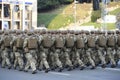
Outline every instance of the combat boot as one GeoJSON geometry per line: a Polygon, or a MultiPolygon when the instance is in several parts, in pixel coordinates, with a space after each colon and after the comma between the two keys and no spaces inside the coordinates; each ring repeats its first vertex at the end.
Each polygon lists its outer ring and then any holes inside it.
{"type": "Polygon", "coordinates": [[[106,67],[106,64],[102,64],[101,67],[104,68],[106,67]]]}
{"type": "Polygon", "coordinates": [[[51,70],[49,69],[47,69],[46,68],[45,73],[47,73],[51,70]]]}
{"type": "Polygon", "coordinates": [[[63,68],[59,68],[58,72],[62,72],[63,70],[63,68]]]}
{"type": "Polygon", "coordinates": [[[86,67],[83,66],[81,66],[80,70],[82,70],[86,67]]]}
{"type": "Polygon", "coordinates": [[[71,67],[68,68],[68,71],[74,70],[73,69],[72,65],[71,67]]]}
{"type": "Polygon", "coordinates": [[[32,72],[32,74],[36,74],[37,72],[37,70],[36,70],[32,72]]]}
{"type": "Polygon", "coordinates": [[[95,69],[97,67],[93,66],[92,65],[91,69],[95,69]]]}
{"type": "Polygon", "coordinates": [[[117,66],[113,64],[112,63],[111,68],[115,68],[117,66]]]}

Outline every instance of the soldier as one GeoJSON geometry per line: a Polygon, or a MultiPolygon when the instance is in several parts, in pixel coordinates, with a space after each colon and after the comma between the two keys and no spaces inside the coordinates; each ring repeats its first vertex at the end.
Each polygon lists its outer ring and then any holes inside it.
{"type": "Polygon", "coordinates": [[[5,33],[4,31],[4,36],[1,38],[0,43],[1,44],[5,46],[2,46],[3,50],[2,55],[2,67],[4,68],[7,63],[8,69],[11,69],[10,56],[10,43],[12,39],[9,35],[9,32],[7,30],[5,33]]]}
{"type": "MultiPolygon", "coordinates": [[[[2,60],[2,45],[0,43],[0,64],[2,60]]],[[[1,40],[3,36],[3,32],[4,31],[0,30],[0,40],[1,40]]]]}
{"type": "Polygon", "coordinates": [[[33,68],[32,69],[32,74],[35,74],[37,71],[36,66],[37,54],[36,53],[38,46],[39,42],[38,44],[38,38],[37,40],[36,36],[34,36],[32,31],[28,31],[30,32],[27,32],[28,36],[29,37],[25,38],[24,42],[23,47],[25,50],[25,56],[27,61],[25,66],[25,70],[23,71],[27,72],[29,67],[33,68]]]}
{"type": "Polygon", "coordinates": [[[85,66],[81,59],[82,59],[83,55],[82,57],[83,53],[83,49],[85,48],[85,41],[83,37],[84,36],[82,36],[80,31],[78,31],[74,34],[76,34],[76,38],[75,47],[76,48],[75,52],[74,65],[76,66],[80,66],[80,70],[82,70],[86,67],[85,66]]]}
{"type": "Polygon", "coordinates": [[[22,31],[18,30],[20,31],[16,31],[16,37],[15,35],[11,42],[12,47],[13,45],[13,50],[15,58],[14,63],[14,69],[16,69],[17,65],[19,66],[19,70],[22,71],[24,66],[23,57],[23,48],[24,38],[22,34],[22,31]]]}
{"type": "Polygon", "coordinates": [[[41,39],[40,52],[40,59],[39,70],[42,70],[45,66],[45,71],[47,74],[50,70],[50,69],[47,59],[48,56],[47,55],[51,53],[49,53],[49,49],[53,44],[52,39],[50,34],[49,37],[47,33],[46,35],[46,30],[43,30],[42,33],[41,37],[42,41],[41,39]]]}
{"type": "Polygon", "coordinates": [[[61,31],[55,31],[52,33],[56,33],[55,34],[51,36],[53,36],[55,40],[53,50],[54,51],[52,56],[50,57],[52,57],[51,60],[52,58],[53,70],[57,68],[57,66],[59,70],[57,71],[62,72],[63,68],[62,61],[61,63],[60,58],[63,46],[64,46],[64,40],[61,34],[61,31]]]}
{"type": "Polygon", "coordinates": [[[115,57],[116,65],[117,65],[120,58],[120,31],[118,29],[116,32],[116,49],[115,47],[116,51],[115,57]]]}
{"type": "Polygon", "coordinates": [[[114,59],[115,51],[115,46],[116,42],[114,34],[112,31],[108,31],[107,40],[107,51],[106,58],[107,56],[106,60],[106,64],[107,63],[111,62],[111,66],[112,68],[116,67],[116,63],[114,59]]]}
{"type": "Polygon", "coordinates": [[[87,34],[87,47],[86,54],[90,64],[92,65],[91,69],[95,69],[96,66],[95,65],[94,59],[93,58],[95,53],[94,53],[96,45],[96,38],[93,31],[92,31],[90,35],[88,31],[87,34]]]}
{"type": "MultiPolygon", "coordinates": [[[[70,55],[73,54],[71,52],[73,48],[74,44],[74,39],[75,41],[73,34],[72,36],[69,32],[67,35],[67,31],[62,32],[65,34],[63,35],[62,35],[64,40],[65,40],[64,50],[63,54],[64,58],[64,66],[69,69],[67,70],[70,71],[73,69],[72,61],[71,63],[70,55]]],[[[72,32],[72,31],[71,30],[71,32],[72,32]]]]}
{"type": "Polygon", "coordinates": [[[97,41],[98,49],[98,56],[100,60],[102,65],[100,66],[103,68],[107,67],[106,66],[105,56],[106,54],[105,55],[106,51],[105,53],[106,49],[105,51],[106,47],[107,41],[105,34],[105,32],[103,30],[102,32],[98,32],[98,37],[97,41]]]}

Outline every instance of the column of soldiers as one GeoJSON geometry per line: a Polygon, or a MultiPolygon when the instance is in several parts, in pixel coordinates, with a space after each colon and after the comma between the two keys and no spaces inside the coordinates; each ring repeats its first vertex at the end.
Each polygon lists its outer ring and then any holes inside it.
{"type": "Polygon", "coordinates": [[[81,70],[85,69],[86,67],[90,66],[91,69],[95,69],[98,66],[102,66],[100,67],[104,68],[109,64],[110,64],[112,68],[116,67],[120,58],[120,31],[106,31],[108,32],[102,31],[82,31],[66,30],[60,31],[62,30],[40,30],[28,31],[14,30],[10,30],[2,31],[1,29],[0,34],[0,59],[1,67],[3,68],[7,67],[8,69],[15,68],[13,69],[18,69],[19,71],[23,71],[28,72],[29,69],[32,69],[32,74],[34,74],[38,71],[36,70],[44,70],[46,73],[50,71],[51,70],[58,70],[56,71],[61,72],[65,69],[67,69],[69,71],[74,70],[72,69],[78,68],[81,70]]]}

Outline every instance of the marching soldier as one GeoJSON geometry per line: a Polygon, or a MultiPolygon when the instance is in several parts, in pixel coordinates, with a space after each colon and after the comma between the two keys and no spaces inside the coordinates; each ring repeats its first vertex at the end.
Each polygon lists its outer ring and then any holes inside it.
{"type": "Polygon", "coordinates": [[[115,52],[115,48],[116,40],[113,32],[112,31],[108,31],[107,40],[107,51],[106,58],[107,56],[106,61],[107,63],[111,62],[111,66],[112,68],[116,67],[116,63],[114,59],[115,52]]]}
{"type": "Polygon", "coordinates": [[[100,60],[102,65],[100,66],[103,68],[107,67],[106,66],[106,63],[105,58],[106,52],[105,51],[107,50],[105,50],[107,42],[106,35],[105,37],[105,32],[98,32],[98,37],[97,41],[98,49],[98,56],[100,60]]]}
{"type": "Polygon", "coordinates": [[[93,32],[92,31],[90,35],[88,31],[87,33],[87,47],[86,54],[90,64],[92,65],[91,69],[95,69],[96,66],[95,65],[94,59],[93,58],[95,53],[94,53],[96,45],[96,38],[93,34],[95,33],[93,32]]]}
{"type": "Polygon", "coordinates": [[[41,37],[42,40],[40,41],[42,41],[40,47],[39,45],[40,49],[40,59],[39,70],[42,70],[45,66],[45,72],[48,73],[46,72],[50,71],[50,67],[47,60],[48,56],[50,53],[49,54],[50,47],[51,47],[53,43],[51,37],[51,35],[47,36],[49,35],[47,34],[45,29],[44,31],[43,29],[41,37]]]}
{"type": "Polygon", "coordinates": [[[11,44],[13,46],[13,50],[15,58],[14,63],[14,69],[16,69],[17,65],[19,66],[19,70],[22,71],[24,66],[23,57],[23,48],[24,38],[22,34],[22,31],[18,30],[20,31],[16,31],[16,36],[12,39],[11,44]]]}
{"type": "Polygon", "coordinates": [[[23,47],[25,50],[25,56],[27,61],[25,66],[25,70],[23,71],[27,72],[30,66],[32,69],[32,74],[35,74],[37,71],[36,67],[37,53],[36,55],[37,51],[36,53],[38,46],[39,42],[38,44],[38,38],[37,40],[36,36],[34,36],[32,31],[30,31],[26,34],[28,34],[28,36],[24,41],[23,47]]]}
{"type": "Polygon", "coordinates": [[[2,67],[4,68],[7,63],[8,69],[11,69],[10,54],[10,43],[12,39],[9,34],[9,31],[5,31],[7,32],[4,32],[4,35],[1,39],[0,44],[4,45],[1,47],[3,47],[2,58],[2,67]]]}
{"type": "Polygon", "coordinates": [[[74,65],[79,66],[80,66],[81,69],[79,70],[83,70],[85,67],[85,66],[82,60],[81,60],[83,56],[82,57],[83,53],[82,54],[84,47],[85,49],[85,41],[81,33],[82,32],[77,32],[75,33],[76,35],[76,40],[75,44],[76,42],[75,46],[76,50],[75,49],[75,54],[74,65]]]}

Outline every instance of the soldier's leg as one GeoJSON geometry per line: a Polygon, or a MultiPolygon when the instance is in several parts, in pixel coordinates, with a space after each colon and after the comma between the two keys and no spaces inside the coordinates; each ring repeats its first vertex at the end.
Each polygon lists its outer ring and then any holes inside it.
{"type": "Polygon", "coordinates": [[[69,66],[68,72],[69,71],[73,69],[73,66],[69,56],[69,52],[67,52],[69,51],[65,52],[65,65],[68,66],[69,66]]]}
{"type": "Polygon", "coordinates": [[[48,72],[50,68],[46,58],[48,57],[46,55],[43,51],[42,53],[42,57],[41,55],[42,59],[41,61],[43,62],[43,66],[44,66],[46,70],[45,69],[46,74],[48,72]]]}
{"type": "Polygon", "coordinates": [[[100,67],[105,68],[106,67],[106,63],[104,55],[104,53],[103,49],[99,49],[98,52],[99,60],[100,58],[102,66],[100,67]]]}
{"type": "MultiPolygon", "coordinates": [[[[82,70],[83,70],[85,66],[81,59],[80,58],[80,54],[82,50],[80,50],[82,49],[78,50],[74,53],[75,55],[74,59],[75,57],[74,62],[76,64],[73,64],[77,67],[80,67],[81,69],[82,70]]],[[[81,54],[81,56],[82,56],[82,55],[81,54]]]]}
{"type": "Polygon", "coordinates": [[[118,48],[116,52],[115,57],[116,64],[118,64],[118,62],[120,58],[120,48],[118,48]]]}
{"type": "Polygon", "coordinates": [[[92,69],[95,69],[95,65],[94,61],[91,56],[91,49],[88,49],[86,53],[87,56],[89,61],[92,66],[91,70],[92,69]]]}
{"type": "Polygon", "coordinates": [[[15,56],[14,64],[13,66],[15,70],[16,69],[18,62],[17,56],[16,58],[15,56]]]}
{"type": "Polygon", "coordinates": [[[7,64],[9,70],[11,67],[11,65],[9,57],[8,52],[5,50],[3,54],[4,54],[5,63],[7,64]]]}
{"type": "Polygon", "coordinates": [[[116,67],[116,64],[114,60],[114,51],[113,53],[112,48],[108,48],[107,53],[107,54],[109,58],[111,63],[112,63],[111,67],[113,68],[116,67]]]}
{"type": "Polygon", "coordinates": [[[60,51],[56,51],[54,54],[54,66],[55,64],[58,68],[59,66],[59,72],[61,72],[63,68],[62,65],[62,64],[59,58],[60,51]]]}
{"type": "Polygon", "coordinates": [[[32,59],[32,55],[30,53],[26,53],[25,58],[26,56],[26,62],[24,71],[27,72],[28,72],[28,70],[30,66],[30,59],[32,59]]]}
{"type": "Polygon", "coordinates": [[[36,68],[36,61],[33,57],[30,61],[30,65],[32,69],[32,74],[35,74],[37,69],[36,68]]]}
{"type": "Polygon", "coordinates": [[[23,68],[24,65],[22,57],[20,57],[22,56],[18,57],[18,62],[19,66],[20,70],[19,68],[20,71],[24,69],[23,68]]]}

